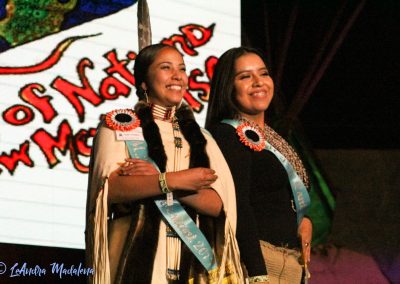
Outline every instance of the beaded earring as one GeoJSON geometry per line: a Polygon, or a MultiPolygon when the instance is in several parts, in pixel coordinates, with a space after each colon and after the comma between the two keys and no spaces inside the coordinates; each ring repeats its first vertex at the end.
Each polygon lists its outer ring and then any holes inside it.
{"type": "Polygon", "coordinates": [[[148,94],[147,95],[147,90],[144,90],[144,94],[146,102],[147,103],[149,103],[148,94]]]}

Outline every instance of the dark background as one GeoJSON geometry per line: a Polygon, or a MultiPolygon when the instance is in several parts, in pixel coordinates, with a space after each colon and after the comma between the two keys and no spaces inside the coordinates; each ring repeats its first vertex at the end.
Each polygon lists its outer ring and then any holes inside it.
{"type": "Polygon", "coordinates": [[[400,1],[395,0],[343,1],[277,1],[247,0],[242,2],[242,43],[262,50],[267,58],[272,76],[275,82],[275,96],[271,107],[273,111],[267,114],[276,122],[281,134],[290,134],[290,129],[299,129],[304,135],[303,144],[314,157],[336,201],[336,206],[332,215],[332,223],[325,245],[314,248],[311,266],[313,283],[400,283],[400,177],[400,108],[399,87],[400,63],[399,59],[400,11],[400,1]],[[321,77],[313,76],[311,82],[316,84],[304,106],[295,118],[296,123],[288,122],[290,109],[303,80],[309,72],[311,66],[322,67],[324,60],[313,62],[318,51],[326,58],[333,55],[320,73],[321,77]],[[336,22],[331,38],[323,50],[324,39],[336,22]],[[370,266],[364,266],[364,259],[369,259],[370,266]]]}
{"type": "MultiPolygon", "coordinates": [[[[384,149],[400,149],[400,109],[399,86],[400,64],[399,60],[400,8],[400,1],[392,0],[371,1],[366,1],[359,15],[350,29],[308,101],[299,116],[301,122],[313,147],[329,149],[345,148],[384,149]]],[[[360,1],[277,1],[247,0],[242,2],[242,30],[243,42],[267,51],[273,76],[276,69],[276,63],[282,56],[282,43],[287,33],[286,31],[294,5],[298,5],[296,21],[285,61],[281,89],[286,98],[286,104],[291,100],[320,45],[323,37],[327,32],[341,6],[345,6],[343,14],[339,21],[336,37],[360,1]]],[[[333,46],[333,40],[328,47],[333,46]]]]}

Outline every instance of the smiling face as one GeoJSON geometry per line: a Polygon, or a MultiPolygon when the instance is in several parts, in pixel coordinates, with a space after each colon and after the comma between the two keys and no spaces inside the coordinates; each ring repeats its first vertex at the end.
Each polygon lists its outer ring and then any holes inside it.
{"type": "Polygon", "coordinates": [[[173,48],[166,47],[161,49],[150,66],[146,77],[146,81],[142,83],[142,88],[146,90],[149,98],[150,102],[166,107],[176,106],[180,104],[188,84],[188,78],[186,72],[186,68],[181,54],[173,48]]]}
{"type": "Polygon", "coordinates": [[[256,53],[246,53],[238,58],[235,63],[235,74],[234,81],[235,97],[240,114],[245,117],[264,116],[264,112],[268,107],[272,99],[274,91],[274,84],[265,64],[261,58],[256,53]]]}

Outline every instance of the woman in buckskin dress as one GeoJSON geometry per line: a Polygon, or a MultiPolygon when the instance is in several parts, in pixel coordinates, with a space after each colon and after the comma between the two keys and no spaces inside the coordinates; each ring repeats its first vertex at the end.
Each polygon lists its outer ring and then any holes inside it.
{"type": "Polygon", "coordinates": [[[134,72],[139,101],[133,109],[114,110],[106,115],[98,130],[93,145],[90,167],[86,221],[86,253],[88,264],[94,268],[95,275],[89,280],[94,283],[205,283],[242,283],[243,281],[235,234],[236,224],[236,207],[233,181],[224,158],[212,137],[195,122],[191,109],[181,101],[188,85],[183,56],[173,47],[161,44],[145,47],[135,58],[134,72]]]}

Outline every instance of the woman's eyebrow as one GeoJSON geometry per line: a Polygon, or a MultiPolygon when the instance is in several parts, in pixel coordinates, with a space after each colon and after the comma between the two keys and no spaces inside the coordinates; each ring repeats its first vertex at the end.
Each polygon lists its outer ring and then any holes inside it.
{"type": "MultiPolygon", "coordinates": [[[[163,61],[158,63],[157,64],[157,65],[166,64],[171,64],[172,66],[173,62],[169,61],[163,61]]],[[[182,66],[180,65],[185,66],[187,65],[184,63],[180,63],[177,65],[182,66]]]]}
{"type": "MultiPolygon", "coordinates": [[[[239,70],[239,71],[235,73],[235,77],[236,76],[243,73],[248,72],[250,72],[254,69],[242,69],[244,70],[239,70]]],[[[267,71],[269,70],[265,67],[262,67],[256,70],[257,71],[267,71]]]]}

